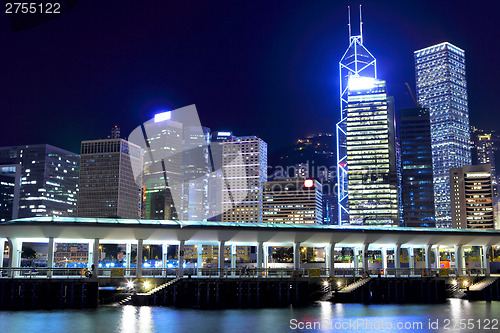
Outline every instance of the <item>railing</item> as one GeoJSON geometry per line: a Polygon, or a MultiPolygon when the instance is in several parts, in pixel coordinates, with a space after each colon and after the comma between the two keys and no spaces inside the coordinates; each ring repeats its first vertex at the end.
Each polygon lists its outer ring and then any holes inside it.
{"type": "MultiPolygon", "coordinates": [[[[183,273],[184,277],[209,278],[271,278],[330,277],[330,269],[324,268],[301,268],[297,269],[289,268],[241,268],[226,268],[222,269],[214,268],[184,268],[183,273]]],[[[393,268],[382,269],[378,268],[371,268],[367,270],[360,268],[334,268],[331,276],[338,277],[366,277],[370,276],[375,277],[379,276],[384,277],[416,277],[477,276],[484,275],[487,270],[478,268],[470,269],[462,269],[458,276],[456,268],[441,269],[411,268],[401,268],[397,269],[393,268]]],[[[0,268],[0,278],[4,277],[27,278],[87,278],[92,277],[92,272],[85,268],[54,268],[38,267],[36,268],[0,268]]],[[[98,278],[118,278],[129,277],[133,278],[137,277],[137,268],[98,268],[98,278]]],[[[156,278],[177,277],[179,272],[179,268],[142,268],[142,277],[156,278]]]]}

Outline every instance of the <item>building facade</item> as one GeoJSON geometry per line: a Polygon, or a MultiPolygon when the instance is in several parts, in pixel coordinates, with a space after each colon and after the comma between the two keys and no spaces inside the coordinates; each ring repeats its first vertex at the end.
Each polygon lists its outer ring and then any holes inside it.
{"type": "Polygon", "coordinates": [[[467,228],[474,229],[495,229],[492,185],[491,168],[490,164],[483,164],[481,165],[470,165],[459,168],[454,168],[450,170],[451,197],[453,228],[458,228],[463,229],[467,228]]]}
{"type": "Polygon", "coordinates": [[[446,42],[415,51],[416,82],[418,101],[422,106],[428,108],[430,112],[434,191],[436,222],[437,227],[452,227],[449,173],[450,169],[472,164],[471,163],[469,123],[465,59],[465,52],[450,43],[446,42]]]}
{"type": "Polygon", "coordinates": [[[262,222],[267,223],[285,223],[308,224],[323,224],[322,207],[322,192],[321,185],[317,180],[301,178],[296,177],[264,182],[263,185],[263,209],[262,222]]]}
{"type": "Polygon", "coordinates": [[[214,221],[222,221],[222,214],[223,210],[222,203],[223,188],[224,188],[222,171],[223,159],[223,142],[228,141],[232,141],[234,138],[233,133],[229,131],[219,131],[211,133],[209,155],[211,173],[210,173],[208,181],[208,194],[209,216],[209,220],[214,221]]]}
{"type": "Polygon", "coordinates": [[[351,76],[349,84],[348,102],[346,106],[346,140],[347,156],[346,160],[348,175],[348,192],[349,224],[397,226],[399,218],[398,183],[396,163],[394,115],[394,104],[392,98],[387,96],[385,81],[365,77],[351,76]]]}
{"type": "Polygon", "coordinates": [[[79,188],[77,210],[77,217],[115,217],[137,219],[141,217],[142,179],[134,177],[133,167],[142,168],[143,160],[143,151],[139,146],[120,138],[106,139],[83,141],[81,145],[81,164],[79,180],[79,188]]]}
{"type": "Polygon", "coordinates": [[[471,126],[471,147],[472,163],[473,165],[480,164],[485,164],[489,163],[491,166],[494,199],[496,203],[499,197],[498,186],[499,181],[496,170],[496,165],[497,155],[499,152],[500,136],[493,130],[485,130],[479,129],[474,126],[471,126]]]}
{"type": "Polygon", "coordinates": [[[402,187],[403,222],[405,227],[435,227],[435,217],[432,154],[429,110],[426,108],[410,108],[400,110],[399,117],[399,134],[401,151],[402,187]]]}
{"type": "Polygon", "coordinates": [[[246,137],[238,137],[222,142],[222,151],[223,155],[222,170],[223,191],[222,194],[222,222],[262,222],[262,186],[263,182],[267,181],[267,143],[255,136],[248,136],[246,137]]]}
{"type": "Polygon", "coordinates": [[[183,128],[182,123],[172,120],[169,112],[156,114],[154,121],[150,121],[144,124],[145,138],[146,142],[144,147],[146,150],[144,162],[143,177],[143,212],[142,217],[146,219],[158,219],[179,220],[182,211],[181,208],[180,199],[182,191],[182,162],[183,128]],[[176,207],[175,200],[178,197],[178,204],[176,207]],[[162,114],[168,114],[168,117],[163,117],[162,114]]]}
{"type": "Polygon", "coordinates": [[[182,178],[182,193],[181,214],[180,219],[187,221],[206,221],[209,216],[210,210],[208,199],[209,192],[210,160],[209,148],[210,146],[210,130],[205,127],[191,127],[183,127],[183,135],[182,178]]]}
{"type": "Polygon", "coordinates": [[[20,218],[49,216],[72,217],[76,215],[76,200],[78,184],[78,172],[80,159],[79,155],[60,148],[45,144],[31,145],[7,147],[0,148],[0,165],[19,165],[21,169],[21,184],[19,196],[19,207],[17,215],[20,218]]]}
{"type": "MultiPolygon", "coordinates": [[[[18,164],[13,164],[11,165],[0,165],[0,222],[12,220],[18,218],[20,194],[21,180],[21,166],[18,164]]],[[[0,247],[4,244],[0,244],[0,247]]]]}

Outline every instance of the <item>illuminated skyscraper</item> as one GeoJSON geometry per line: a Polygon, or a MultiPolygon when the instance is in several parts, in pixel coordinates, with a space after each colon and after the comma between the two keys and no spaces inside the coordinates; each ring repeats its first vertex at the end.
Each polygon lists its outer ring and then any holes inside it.
{"type": "Polygon", "coordinates": [[[349,45],[340,62],[340,121],[337,125],[338,200],[339,208],[339,224],[360,224],[397,225],[398,219],[398,204],[394,122],[394,109],[392,99],[387,96],[385,81],[377,80],[376,60],[370,52],[364,47],[363,42],[361,10],[360,5],[360,35],[351,36],[350,12],[349,16],[349,45]]]}
{"type": "Polygon", "coordinates": [[[267,223],[284,223],[307,224],[323,224],[322,209],[322,203],[321,184],[316,180],[297,177],[293,178],[285,178],[278,180],[263,182],[263,213],[262,222],[267,223]]]}
{"type": "Polygon", "coordinates": [[[471,164],[469,124],[465,62],[465,55],[463,50],[447,42],[446,42],[415,51],[416,82],[418,101],[422,106],[428,108],[430,112],[431,134],[436,225],[440,227],[452,227],[450,192],[450,184],[449,173],[450,169],[460,167],[471,164]]]}
{"type": "Polygon", "coordinates": [[[0,164],[16,164],[21,166],[21,181],[18,217],[21,218],[41,216],[75,216],[76,210],[76,200],[78,181],[79,155],[60,148],[45,144],[0,148],[0,164]]]}
{"type": "Polygon", "coordinates": [[[491,229],[495,228],[492,185],[491,168],[490,164],[483,164],[479,165],[469,165],[458,168],[450,169],[452,219],[454,228],[491,229]]]}
{"type": "Polygon", "coordinates": [[[262,186],[263,182],[267,181],[267,143],[255,136],[249,136],[247,137],[235,137],[222,143],[223,162],[222,163],[223,180],[224,186],[222,196],[222,222],[262,222],[262,186]]]}
{"type": "Polygon", "coordinates": [[[147,142],[147,151],[145,157],[143,175],[144,190],[143,199],[143,218],[148,219],[160,219],[177,220],[182,218],[182,210],[180,201],[175,205],[174,196],[182,193],[182,164],[183,154],[182,150],[183,138],[183,123],[171,119],[170,112],[156,114],[153,122],[149,122],[143,125],[146,134],[145,138],[147,142]],[[168,117],[162,117],[162,115],[168,115],[168,117]]]}
{"type": "Polygon", "coordinates": [[[106,139],[83,141],[81,145],[81,166],[79,180],[79,189],[77,207],[77,217],[115,217],[136,219],[140,218],[141,210],[141,186],[142,179],[135,179],[132,171],[133,165],[143,165],[143,151],[139,146],[120,138],[106,139]]]}
{"type": "Polygon", "coordinates": [[[471,126],[471,141],[472,145],[471,147],[472,165],[491,163],[492,180],[493,186],[493,195],[495,200],[498,201],[498,183],[499,185],[498,176],[496,170],[496,161],[499,150],[500,142],[500,136],[493,130],[488,131],[476,128],[475,126],[471,126]]]}
{"type": "Polygon", "coordinates": [[[346,139],[348,182],[347,186],[348,192],[349,224],[397,226],[399,217],[398,184],[396,165],[394,121],[394,104],[392,98],[387,96],[385,81],[364,77],[352,76],[349,80],[348,102],[346,106],[346,139]]]}
{"type": "Polygon", "coordinates": [[[210,167],[209,145],[210,135],[210,130],[205,127],[197,127],[192,126],[183,128],[182,173],[182,190],[181,213],[180,219],[184,221],[206,221],[209,214],[209,204],[208,199],[210,167]]]}
{"type": "MultiPolygon", "coordinates": [[[[0,165],[0,222],[8,221],[12,219],[17,219],[19,208],[20,191],[21,181],[21,166],[18,164],[11,164],[9,165],[0,165]]],[[[1,244],[0,249],[1,251],[1,244]]]]}

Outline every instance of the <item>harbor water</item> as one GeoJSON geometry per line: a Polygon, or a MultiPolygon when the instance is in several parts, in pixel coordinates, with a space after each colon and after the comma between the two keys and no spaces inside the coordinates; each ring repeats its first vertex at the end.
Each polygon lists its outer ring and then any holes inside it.
{"type": "Polygon", "coordinates": [[[232,333],[259,332],[263,333],[282,332],[500,332],[500,302],[488,302],[482,301],[472,302],[456,299],[450,299],[445,304],[425,305],[384,305],[334,304],[327,302],[319,302],[307,307],[219,310],[201,310],[143,306],[103,307],[92,310],[11,311],[0,311],[0,333],[28,333],[48,332],[52,333],[83,332],[113,332],[120,333],[145,332],[205,332],[232,333]]]}

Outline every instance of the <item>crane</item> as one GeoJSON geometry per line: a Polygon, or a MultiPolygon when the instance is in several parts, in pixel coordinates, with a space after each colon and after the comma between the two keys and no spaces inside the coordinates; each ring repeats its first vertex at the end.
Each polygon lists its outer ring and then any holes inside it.
{"type": "Polygon", "coordinates": [[[421,106],[416,100],[414,95],[412,91],[410,86],[409,86],[408,82],[405,82],[405,86],[406,85],[411,96],[416,106],[420,108],[421,106]]]}

